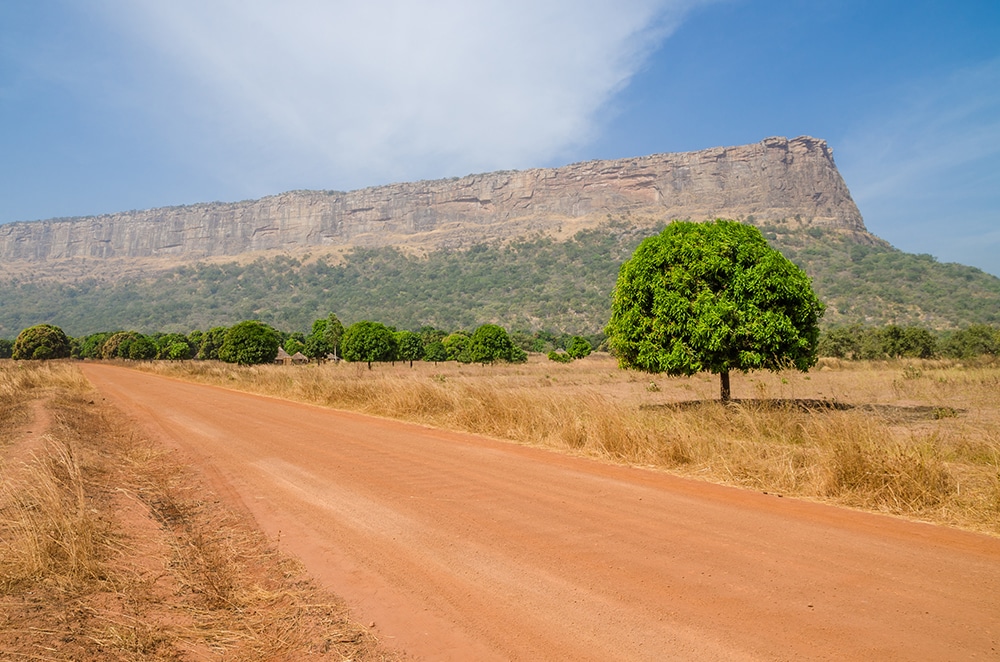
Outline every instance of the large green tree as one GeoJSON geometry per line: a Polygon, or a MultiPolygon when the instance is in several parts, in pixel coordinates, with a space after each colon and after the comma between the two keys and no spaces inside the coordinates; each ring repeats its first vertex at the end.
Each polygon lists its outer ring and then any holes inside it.
{"type": "Polygon", "coordinates": [[[272,363],[276,358],[280,342],[280,335],[276,330],[259,321],[243,321],[228,329],[218,355],[221,360],[230,363],[237,363],[241,365],[251,365],[272,363]]]}
{"type": "Polygon", "coordinates": [[[61,328],[47,324],[40,324],[25,329],[16,337],[12,350],[12,357],[17,360],[34,359],[52,359],[69,357],[71,352],[71,345],[69,339],[61,328]]]}
{"type": "Polygon", "coordinates": [[[415,332],[405,330],[396,332],[395,336],[398,358],[402,361],[408,361],[411,368],[414,360],[421,360],[424,354],[424,347],[423,340],[420,334],[415,332]]]}
{"type": "Polygon", "coordinates": [[[526,360],[526,353],[515,345],[507,332],[503,327],[493,324],[485,324],[478,327],[470,338],[467,351],[471,362],[484,364],[498,361],[519,362],[526,360]]]}
{"type": "Polygon", "coordinates": [[[393,331],[381,323],[364,320],[354,323],[345,330],[341,341],[343,358],[348,361],[355,362],[366,362],[370,370],[373,362],[386,361],[391,361],[395,359],[397,351],[396,339],[393,331]]]}
{"type": "Polygon", "coordinates": [[[621,267],[612,298],[612,314],[606,330],[610,346],[622,367],[673,375],[691,375],[705,370],[720,375],[721,400],[730,399],[730,372],[793,367],[805,371],[815,364],[819,330],[818,323],[824,308],[812,290],[810,279],[804,272],[770,246],[757,228],[738,222],[720,219],[707,223],[676,222],[669,225],[658,235],[645,239],[621,267]]]}

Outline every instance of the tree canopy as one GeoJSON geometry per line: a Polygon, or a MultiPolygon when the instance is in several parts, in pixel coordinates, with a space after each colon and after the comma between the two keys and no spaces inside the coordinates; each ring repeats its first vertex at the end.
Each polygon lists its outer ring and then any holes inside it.
{"type": "Polygon", "coordinates": [[[244,365],[254,365],[274,362],[277,355],[280,341],[279,333],[269,326],[259,321],[243,321],[228,329],[218,355],[222,361],[244,365]]]}
{"type": "Polygon", "coordinates": [[[364,320],[351,325],[344,332],[341,342],[343,358],[351,362],[366,362],[370,370],[372,362],[385,361],[391,361],[395,359],[397,349],[395,336],[392,330],[380,323],[364,320]]]}
{"type": "Polygon", "coordinates": [[[527,359],[525,352],[515,345],[504,328],[494,324],[483,324],[476,329],[469,341],[467,350],[471,362],[484,364],[493,363],[499,360],[510,362],[521,362],[527,359]]]}
{"type": "Polygon", "coordinates": [[[40,324],[24,329],[15,339],[12,350],[12,358],[20,360],[30,359],[39,360],[70,357],[71,347],[69,339],[61,328],[47,324],[40,324]]]}
{"type": "Polygon", "coordinates": [[[824,307],[812,291],[810,279],[804,272],[770,246],[756,227],[720,219],[707,223],[676,222],[669,225],[658,235],[645,239],[621,267],[612,298],[612,314],[606,330],[611,347],[621,367],[674,375],[691,375],[705,370],[719,375],[722,400],[730,399],[729,372],[792,367],[805,371],[815,364],[820,322],[824,307]]]}

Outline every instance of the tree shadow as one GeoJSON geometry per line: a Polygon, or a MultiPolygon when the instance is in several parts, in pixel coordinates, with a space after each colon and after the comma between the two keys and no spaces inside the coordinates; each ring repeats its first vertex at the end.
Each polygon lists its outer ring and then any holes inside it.
{"type": "Polygon", "coordinates": [[[718,399],[689,400],[669,403],[640,405],[641,410],[691,411],[709,407],[723,406],[755,411],[787,411],[812,412],[843,411],[854,410],[876,414],[890,422],[910,422],[951,418],[964,414],[967,410],[946,406],[918,405],[910,406],[879,404],[854,405],[833,400],[817,399],[789,399],[769,398],[734,399],[725,403],[718,399]]]}

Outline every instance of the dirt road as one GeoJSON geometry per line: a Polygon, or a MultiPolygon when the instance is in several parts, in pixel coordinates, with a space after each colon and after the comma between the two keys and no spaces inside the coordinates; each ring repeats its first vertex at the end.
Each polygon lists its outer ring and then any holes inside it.
{"type": "Polygon", "coordinates": [[[137,418],[153,436],[175,446],[209,475],[221,494],[248,509],[282,549],[301,558],[311,573],[354,606],[357,619],[375,622],[384,641],[426,660],[1000,660],[1000,539],[671,477],[657,472],[609,465],[472,436],[186,383],[116,367],[87,364],[83,372],[105,397],[137,418]]]}

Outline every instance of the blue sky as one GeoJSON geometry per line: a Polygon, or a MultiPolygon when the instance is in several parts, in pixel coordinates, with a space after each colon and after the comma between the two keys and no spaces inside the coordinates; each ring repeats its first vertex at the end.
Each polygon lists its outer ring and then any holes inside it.
{"type": "Polygon", "coordinates": [[[109,212],[206,201],[254,198],[293,189],[351,189],[383,183],[748,143],[773,135],[825,137],[870,229],[903,250],[970,264],[1000,276],[1000,3],[995,0],[943,2],[856,0],[675,0],[598,1],[486,0],[333,2],[325,0],[90,0],[0,0],[0,222],[109,212]]]}

